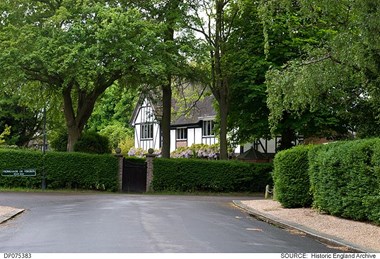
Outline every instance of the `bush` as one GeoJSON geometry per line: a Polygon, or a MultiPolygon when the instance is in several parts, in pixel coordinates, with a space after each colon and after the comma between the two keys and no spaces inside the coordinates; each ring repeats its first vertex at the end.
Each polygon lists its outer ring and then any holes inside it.
{"type": "Polygon", "coordinates": [[[156,191],[171,191],[192,192],[196,191],[217,192],[263,192],[266,185],[271,183],[271,178],[272,164],[253,164],[236,161],[215,161],[191,159],[177,159],[154,159],[154,168],[153,189],[156,191]]]}
{"type": "Polygon", "coordinates": [[[311,148],[311,146],[300,145],[290,149],[277,153],[274,159],[274,166],[273,177],[276,195],[276,197],[281,204],[286,208],[309,207],[312,202],[312,196],[310,192],[310,182],[308,172],[308,153],[311,148]]]}
{"type": "Polygon", "coordinates": [[[323,146],[310,152],[310,177],[314,200],[314,206],[333,215],[340,216],[357,220],[371,220],[375,222],[380,223],[380,139],[370,139],[335,143],[323,146]]]}
{"type": "Polygon", "coordinates": [[[51,142],[50,144],[52,148],[56,151],[66,152],[67,150],[68,139],[68,135],[67,132],[60,132],[51,142]]]}
{"type": "Polygon", "coordinates": [[[111,149],[109,141],[107,137],[99,135],[98,133],[94,132],[85,132],[81,137],[75,144],[74,147],[74,151],[79,152],[97,154],[104,154],[111,153],[111,149]]]}
{"type": "Polygon", "coordinates": [[[41,188],[42,177],[45,171],[47,187],[52,189],[67,188],[92,189],[116,191],[118,187],[118,163],[116,157],[109,155],[96,155],[77,153],[47,152],[45,156],[40,152],[25,151],[0,149],[0,171],[7,169],[36,169],[37,173],[36,177],[12,177],[0,176],[0,186],[5,187],[16,187],[41,188]]]}

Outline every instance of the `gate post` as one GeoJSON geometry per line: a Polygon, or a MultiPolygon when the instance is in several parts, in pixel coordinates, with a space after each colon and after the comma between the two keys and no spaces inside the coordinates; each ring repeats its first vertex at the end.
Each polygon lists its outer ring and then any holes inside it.
{"type": "Polygon", "coordinates": [[[124,167],[124,158],[122,154],[121,155],[121,150],[120,148],[116,148],[115,150],[116,154],[115,156],[117,157],[118,161],[118,191],[121,192],[122,190],[123,171],[124,167]]]}
{"type": "Polygon", "coordinates": [[[153,191],[153,189],[151,185],[153,178],[153,161],[156,156],[157,155],[153,154],[154,150],[150,148],[148,151],[148,154],[146,155],[147,171],[146,191],[146,192],[151,191],[153,191]]]}

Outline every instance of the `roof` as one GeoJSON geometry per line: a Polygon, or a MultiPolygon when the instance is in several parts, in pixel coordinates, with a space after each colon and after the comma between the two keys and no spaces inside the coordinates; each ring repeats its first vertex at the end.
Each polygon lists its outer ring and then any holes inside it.
{"type": "Polygon", "coordinates": [[[202,98],[195,103],[191,104],[191,106],[186,110],[181,112],[176,106],[176,104],[173,105],[174,110],[174,114],[172,116],[172,126],[179,126],[183,125],[196,124],[202,120],[215,119],[216,113],[215,109],[213,107],[214,98],[211,94],[210,96],[206,96],[202,98]]]}
{"type": "MultiPolygon", "coordinates": [[[[182,100],[178,99],[172,99],[172,119],[171,126],[185,126],[198,124],[201,120],[211,120],[215,119],[216,112],[213,106],[214,98],[211,94],[207,96],[203,96],[194,101],[187,103],[182,100]]],[[[160,121],[162,117],[162,102],[160,97],[156,94],[151,92],[149,93],[142,93],[136,105],[131,118],[130,123],[132,126],[136,119],[139,109],[142,105],[145,99],[148,99],[153,108],[156,119],[160,121]]]]}

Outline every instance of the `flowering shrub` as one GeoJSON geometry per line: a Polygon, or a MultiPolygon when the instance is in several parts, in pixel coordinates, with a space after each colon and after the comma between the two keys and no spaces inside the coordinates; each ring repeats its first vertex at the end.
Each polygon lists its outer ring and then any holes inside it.
{"type": "Polygon", "coordinates": [[[219,144],[208,145],[204,144],[194,144],[190,147],[181,147],[172,152],[171,155],[172,158],[202,158],[213,159],[217,159],[219,155],[219,144]]]}
{"type": "Polygon", "coordinates": [[[144,156],[147,151],[143,150],[145,149],[132,147],[128,152],[128,156],[140,157],[140,158],[144,156]]]}
{"type": "MultiPolygon", "coordinates": [[[[142,149],[144,148],[138,148],[132,147],[128,152],[128,156],[138,157],[140,158],[145,157],[145,156],[148,152],[149,151],[142,149]]],[[[161,151],[159,148],[157,151],[157,149],[152,153],[154,154],[158,157],[161,157],[161,151]]]]}

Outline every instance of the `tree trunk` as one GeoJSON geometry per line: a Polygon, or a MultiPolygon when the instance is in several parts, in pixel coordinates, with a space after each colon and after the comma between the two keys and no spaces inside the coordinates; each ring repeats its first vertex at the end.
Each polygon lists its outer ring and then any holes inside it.
{"type": "Polygon", "coordinates": [[[74,88],[74,83],[69,84],[62,92],[64,104],[64,114],[66,122],[68,137],[67,152],[73,152],[75,144],[81,136],[83,130],[88,120],[91,115],[94,108],[95,103],[100,94],[104,92],[106,88],[112,84],[115,80],[111,79],[109,80],[111,81],[104,84],[101,84],[92,91],[88,93],[84,90],[76,89],[77,93],[77,112],[75,113],[73,106],[73,102],[71,94],[74,88]]]}
{"type": "Polygon", "coordinates": [[[162,86],[163,100],[163,114],[161,123],[162,137],[162,141],[163,139],[161,154],[163,158],[170,158],[170,134],[171,112],[171,103],[172,95],[171,84],[171,80],[169,77],[168,82],[168,83],[162,86]]]}
{"type": "Polygon", "coordinates": [[[79,128],[75,126],[68,128],[68,139],[67,148],[67,152],[73,152],[74,150],[74,146],[75,144],[79,139],[81,135],[81,130],[77,129],[79,128]]]}
{"type": "Polygon", "coordinates": [[[224,40],[223,29],[224,25],[223,16],[224,1],[217,0],[215,4],[216,4],[215,37],[215,45],[213,65],[214,82],[213,89],[213,93],[215,97],[219,104],[220,126],[220,159],[224,160],[228,159],[227,131],[227,126],[229,106],[228,99],[228,82],[223,70],[222,63],[222,58],[224,54],[224,40]]]}
{"type": "Polygon", "coordinates": [[[295,135],[294,130],[293,130],[290,128],[285,128],[281,133],[281,141],[279,149],[279,151],[282,150],[288,149],[293,147],[295,145],[292,143],[295,139],[295,135]]]}
{"type": "Polygon", "coordinates": [[[220,160],[224,160],[228,159],[228,153],[227,134],[227,129],[228,109],[228,102],[226,98],[225,97],[224,95],[219,104],[220,114],[220,140],[219,138],[220,144],[220,160]]]}

